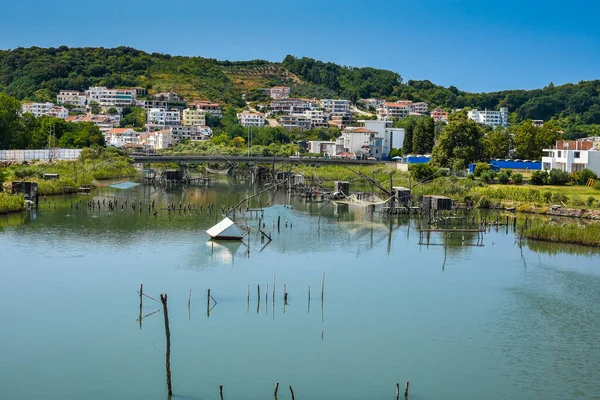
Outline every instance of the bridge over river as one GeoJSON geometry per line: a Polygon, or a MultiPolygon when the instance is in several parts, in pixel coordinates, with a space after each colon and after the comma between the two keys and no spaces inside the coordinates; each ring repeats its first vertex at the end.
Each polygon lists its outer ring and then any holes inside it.
{"type": "Polygon", "coordinates": [[[238,163],[261,164],[270,163],[281,164],[295,164],[318,165],[324,164],[339,165],[374,165],[382,162],[375,160],[354,160],[342,159],[301,157],[297,158],[249,156],[225,156],[217,155],[209,156],[187,155],[158,155],[134,154],[130,156],[138,163],[170,163],[174,162],[181,163],[238,163]]]}

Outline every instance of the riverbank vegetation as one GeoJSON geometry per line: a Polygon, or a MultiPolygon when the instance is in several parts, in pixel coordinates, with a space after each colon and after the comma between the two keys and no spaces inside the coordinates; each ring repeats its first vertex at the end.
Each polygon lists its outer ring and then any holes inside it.
{"type": "Polygon", "coordinates": [[[523,231],[523,237],[529,239],[561,243],[576,244],[588,246],[600,247],[600,223],[596,222],[584,223],[551,223],[546,222],[535,224],[523,231]]]}
{"type": "Polygon", "coordinates": [[[13,181],[23,181],[38,182],[38,195],[53,195],[75,193],[82,187],[91,187],[96,180],[114,179],[124,177],[137,177],[137,172],[133,166],[130,158],[120,151],[114,148],[97,148],[95,149],[83,149],[79,159],[70,161],[41,162],[24,163],[7,167],[4,171],[5,177],[5,188],[10,189],[6,186],[13,181]],[[57,174],[59,179],[44,179],[44,174],[57,174]]]}
{"type": "Polygon", "coordinates": [[[12,195],[8,193],[0,192],[0,214],[4,214],[9,213],[22,211],[24,208],[24,197],[20,195],[12,195]]]}

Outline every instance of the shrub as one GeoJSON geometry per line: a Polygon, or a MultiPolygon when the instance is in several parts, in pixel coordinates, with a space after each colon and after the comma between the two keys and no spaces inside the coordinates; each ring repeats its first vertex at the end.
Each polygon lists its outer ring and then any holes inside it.
{"type": "Polygon", "coordinates": [[[551,202],[552,198],[552,192],[550,191],[546,191],[542,193],[545,201],[547,202],[551,202]]]}
{"type": "Polygon", "coordinates": [[[566,203],[568,200],[568,196],[563,193],[557,192],[552,195],[552,202],[557,203],[566,203]]]}
{"type": "Polygon", "coordinates": [[[492,181],[493,180],[497,177],[497,172],[489,170],[491,171],[488,172],[492,181]]]}
{"type": "Polygon", "coordinates": [[[414,179],[425,182],[432,181],[435,176],[437,172],[437,168],[433,167],[428,163],[423,164],[409,164],[409,171],[414,179]]]}
{"type": "Polygon", "coordinates": [[[599,190],[600,190],[600,181],[596,182],[595,181],[594,188],[594,189],[599,190]]]}
{"type": "Polygon", "coordinates": [[[480,176],[480,178],[483,182],[487,183],[491,182],[492,178],[489,172],[483,172],[480,176]]]}
{"type": "Polygon", "coordinates": [[[498,179],[499,183],[503,184],[507,184],[509,181],[509,175],[505,172],[500,172],[498,175],[498,179]]]}
{"type": "Polygon", "coordinates": [[[519,173],[516,173],[511,176],[513,183],[518,185],[522,183],[523,179],[523,175],[519,173]]]}
{"type": "Polygon", "coordinates": [[[531,184],[536,185],[545,185],[547,182],[548,176],[547,172],[543,171],[534,171],[531,176],[530,181],[531,184]]]}
{"type": "MultiPolygon", "coordinates": [[[[466,178],[468,180],[474,181],[473,180],[475,179],[475,175],[473,173],[469,173],[466,178]]],[[[599,184],[598,190],[600,190],[600,181],[599,184]]]]}
{"type": "Polygon", "coordinates": [[[577,178],[577,179],[576,183],[580,185],[587,185],[588,182],[590,178],[593,179],[597,179],[597,175],[591,170],[586,168],[576,174],[577,178]]]}
{"type": "Polygon", "coordinates": [[[487,163],[480,162],[478,163],[477,163],[474,169],[474,175],[477,177],[481,176],[482,173],[492,170],[489,164],[487,163]]]}
{"type": "Polygon", "coordinates": [[[595,198],[591,196],[589,197],[588,197],[587,201],[587,205],[588,207],[592,207],[595,201],[595,198]]]}
{"type": "Polygon", "coordinates": [[[548,183],[552,185],[560,185],[560,186],[564,185],[569,182],[570,178],[569,174],[568,172],[557,169],[552,169],[550,172],[548,179],[548,183]]]}

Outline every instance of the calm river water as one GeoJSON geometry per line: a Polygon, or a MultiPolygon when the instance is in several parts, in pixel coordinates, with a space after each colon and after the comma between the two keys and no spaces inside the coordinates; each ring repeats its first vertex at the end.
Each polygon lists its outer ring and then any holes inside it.
{"type": "MultiPolygon", "coordinates": [[[[488,232],[481,247],[471,233],[451,238],[449,246],[421,246],[415,220],[371,218],[359,209],[336,208],[329,203],[305,203],[281,193],[261,195],[261,205],[269,204],[263,220],[274,241],[264,248],[253,230],[249,253],[243,244],[211,244],[205,230],[215,224],[215,216],[204,213],[209,202],[233,204],[253,191],[220,182],[210,188],[164,189],[140,186],[128,189],[101,188],[89,196],[52,198],[33,213],[0,218],[0,375],[1,399],[166,399],[164,322],[160,304],[145,297],[142,313],[146,316],[139,325],[139,287],[143,282],[144,292],[158,300],[160,293],[168,293],[174,399],[219,399],[219,384],[223,384],[225,399],[271,399],[275,382],[280,382],[279,399],[291,398],[288,386],[292,385],[297,399],[394,399],[396,382],[410,381],[411,400],[600,399],[600,256],[588,250],[535,243],[519,248],[512,232],[488,232]],[[147,214],[148,198],[162,208],[169,202],[204,204],[203,212],[147,214]],[[106,208],[88,210],[86,202],[119,198],[117,211],[110,214],[106,208]],[[218,303],[207,316],[207,288],[218,303]],[[321,304],[321,280],[325,271],[325,300],[321,304]],[[284,283],[290,296],[284,308],[284,283]],[[261,287],[261,303],[257,304],[257,284],[261,287]],[[272,296],[274,273],[276,277],[275,303],[272,296]],[[280,233],[275,226],[278,217],[282,217],[280,233]],[[313,299],[307,301],[309,284],[313,299]],[[129,206],[120,209],[126,198],[129,206]]],[[[441,244],[445,238],[432,236],[431,242],[441,244]]],[[[257,227],[258,219],[249,219],[249,226],[257,227]]]]}

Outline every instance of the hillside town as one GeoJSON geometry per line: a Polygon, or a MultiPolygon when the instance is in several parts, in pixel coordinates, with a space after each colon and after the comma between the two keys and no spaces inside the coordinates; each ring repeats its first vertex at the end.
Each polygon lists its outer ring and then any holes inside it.
{"type": "MultiPolygon", "coordinates": [[[[218,118],[223,117],[223,109],[220,104],[207,100],[188,101],[176,93],[170,92],[149,95],[144,87],[112,88],[96,86],[84,91],[70,90],[60,90],[55,103],[23,103],[22,113],[30,113],[37,117],[46,116],[64,119],[69,122],[89,122],[97,126],[104,136],[107,145],[140,150],[162,150],[184,141],[203,141],[212,138],[213,132],[207,121],[207,115],[218,118]],[[143,129],[122,127],[122,114],[134,108],[145,110],[145,125],[143,129]]],[[[430,116],[435,122],[447,123],[449,114],[460,110],[445,110],[438,107],[431,109],[428,103],[408,100],[365,99],[355,104],[346,99],[311,99],[290,97],[290,86],[275,86],[264,90],[271,102],[259,103],[237,113],[238,123],[243,127],[249,129],[267,126],[280,126],[286,129],[304,130],[333,127],[340,129],[340,136],[331,141],[303,141],[299,143],[306,152],[330,157],[363,158],[378,160],[387,160],[391,151],[402,147],[405,133],[403,128],[394,127],[394,122],[409,116],[430,116]]],[[[478,123],[494,128],[498,126],[508,127],[508,108],[502,107],[499,111],[487,110],[468,110],[468,117],[478,123]]],[[[536,121],[540,126],[544,121],[536,121]]]]}

